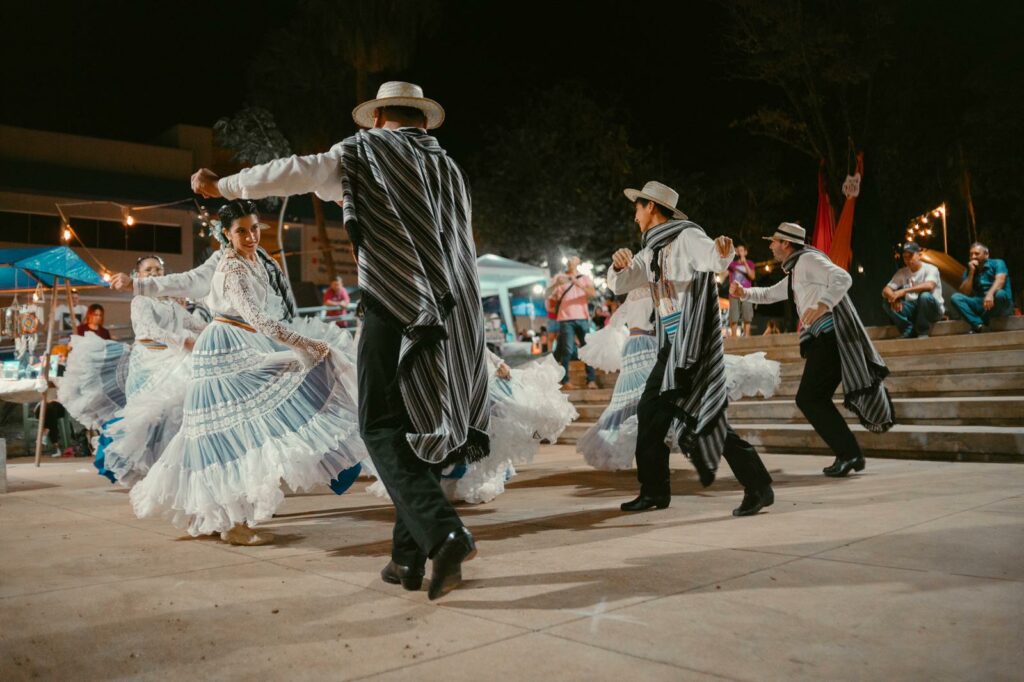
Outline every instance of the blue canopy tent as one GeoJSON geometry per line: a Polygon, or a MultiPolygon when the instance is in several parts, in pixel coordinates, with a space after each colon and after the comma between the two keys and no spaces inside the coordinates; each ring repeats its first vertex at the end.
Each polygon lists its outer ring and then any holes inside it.
{"type": "Polygon", "coordinates": [[[549,278],[547,269],[522,263],[492,254],[485,254],[477,258],[477,266],[481,297],[497,296],[501,307],[502,317],[510,336],[514,335],[515,328],[509,290],[537,283],[546,284],[549,278]]]}
{"type": "MultiPolygon", "coordinates": [[[[15,293],[19,291],[34,290],[40,285],[51,290],[50,303],[47,307],[45,323],[47,334],[41,377],[48,377],[53,337],[53,322],[59,286],[64,286],[69,309],[73,307],[71,299],[71,286],[107,286],[102,277],[69,247],[63,246],[0,249],[0,293],[15,293]]],[[[35,465],[40,466],[44,424],[46,409],[46,385],[41,394],[41,403],[35,453],[35,465]]]]}

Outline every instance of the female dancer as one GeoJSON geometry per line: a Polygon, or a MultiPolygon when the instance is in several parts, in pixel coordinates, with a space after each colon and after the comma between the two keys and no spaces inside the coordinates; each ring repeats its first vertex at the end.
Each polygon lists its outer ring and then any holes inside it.
{"type": "MultiPolygon", "coordinates": [[[[131,355],[126,386],[127,403],[102,430],[96,456],[96,465],[101,474],[129,488],[144,476],[179,429],[187,384],[191,374],[191,351],[197,336],[206,327],[206,323],[188,313],[178,300],[167,298],[135,297],[131,305],[131,317],[135,338],[135,349],[131,355]]],[[[160,256],[140,257],[133,272],[138,279],[164,275],[164,264],[160,256]]]]}
{"type": "Polygon", "coordinates": [[[84,336],[72,335],[64,374],[58,385],[58,400],[72,417],[88,429],[98,430],[126,404],[126,382],[131,351],[131,345],[117,341],[102,339],[94,333],[88,332],[84,336]]]}
{"type": "MultiPolygon", "coordinates": [[[[604,329],[588,335],[586,345],[580,351],[580,359],[599,370],[620,372],[609,404],[597,422],[578,441],[577,450],[591,467],[604,470],[621,470],[633,467],[637,435],[637,406],[647,379],[656,361],[658,349],[653,326],[653,302],[650,292],[645,289],[631,291],[604,329]]],[[[725,355],[727,390],[731,400],[757,394],[767,397],[772,396],[780,381],[780,366],[778,362],[766,359],[764,353],[754,353],[743,356],[725,355]]]]}
{"type": "Polygon", "coordinates": [[[355,367],[326,343],[299,334],[272,316],[282,305],[257,252],[261,225],[253,202],[233,200],[219,210],[221,236],[227,243],[213,275],[207,302],[215,318],[199,337],[193,350],[192,376],[186,392],[182,426],[148,474],[131,492],[132,504],[138,517],[165,515],[193,535],[220,533],[224,542],[247,545],[267,544],[274,536],[250,527],[271,517],[283,500],[282,481],[295,491],[329,483],[367,457],[357,429],[355,367]]]}

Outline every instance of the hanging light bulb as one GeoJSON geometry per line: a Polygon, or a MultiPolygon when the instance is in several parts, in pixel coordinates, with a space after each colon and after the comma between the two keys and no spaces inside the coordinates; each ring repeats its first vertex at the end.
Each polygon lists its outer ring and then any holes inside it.
{"type": "Polygon", "coordinates": [[[134,225],[135,224],[135,220],[133,216],[129,214],[128,214],[125,219],[125,224],[130,227],[134,225]]]}
{"type": "Polygon", "coordinates": [[[922,222],[923,224],[927,224],[928,222],[928,216],[926,215],[922,217],[922,222]]]}
{"type": "Polygon", "coordinates": [[[62,240],[65,242],[69,242],[73,235],[70,225],[65,225],[65,226],[62,232],[62,240]]]}
{"type": "Polygon", "coordinates": [[[913,236],[911,235],[912,236],[908,236],[907,241],[909,242],[913,242],[914,240],[913,236]]]}
{"type": "Polygon", "coordinates": [[[108,283],[111,281],[112,277],[110,273],[106,271],[104,271],[100,277],[104,280],[103,281],[108,283]]]}
{"type": "Polygon", "coordinates": [[[941,210],[937,208],[932,212],[933,216],[937,218],[941,216],[941,210]]]}

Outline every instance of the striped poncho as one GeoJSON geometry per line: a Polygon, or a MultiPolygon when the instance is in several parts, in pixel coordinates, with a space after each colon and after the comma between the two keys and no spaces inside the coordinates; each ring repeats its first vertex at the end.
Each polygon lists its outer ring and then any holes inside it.
{"type": "MultiPolygon", "coordinates": [[[[681,297],[678,326],[674,334],[670,334],[663,319],[658,319],[656,327],[660,348],[671,343],[671,351],[662,383],[661,396],[672,404],[675,414],[674,431],[682,451],[689,455],[705,487],[713,482],[724,448],[727,431],[726,409],[728,404],[721,323],[715,273],[697,272],[687,292],[681,297]]],[[[652,250],[651,266],[653,276],[652,295],[661,276],[660,251],[687,229],[704,230],[696,224],[688,221],[673,221],[650,228],[644,235],[643,246],[652,250]]]]}
{"type": "Polygon", "coordinates": [[[344,220],[357,252],[359,282],[365,303],[386,311],[403,330],[398,366],[400,391],[413,428],[406,438],[419,458],[430,463],[479,459],[488,453],[488,376],[485,365],[485,341],[471,221],[470,193],[462,171],[432,136],[415,127],[395,130],[375,129],[360,132],[341,143],[344,220]]]}

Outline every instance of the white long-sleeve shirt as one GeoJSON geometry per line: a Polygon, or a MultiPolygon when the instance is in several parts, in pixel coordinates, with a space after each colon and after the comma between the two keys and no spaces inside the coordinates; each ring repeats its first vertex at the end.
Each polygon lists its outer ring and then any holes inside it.
{"type": "Polygon", "coordinates": [[[178,350],[183,348],[186,340],[190,339],[195,340],[205,327],[205,323],[194,317],[181,305],[174,300],[143,297],[135,297],[131,304],[131,320],[136,340],[148,339],[166,344],[170,348],[178,350]]]}
{"type": "MultiPolygon", "coordinates": [[[[682,231],[672,243],[662,249],[660,256],[663,276],[658,285],[657,306],[658,314],[663,318],[681,309],[679,301],[688,291],[696,274],[700,272],[723,272],[734,259],[734,248],[724,256],[720,256],[714,240],[700,230],[690,228],[682,231]]],[[[652,252],[646,248],[635,254],[631,266],[620,271],[610,268],[607,275],[607,285],[616,294],[624,294],[636,289],[649,286],[653,279],[650,263],[652,252]]]]}
{"type": "Polygon", "coordinates": [[[768,304],[788,299],[789,278],[793,280],[793,293],[798,314],[815,307],[820,303],[824,304],[830,311],[844,296],[852,284],[852,278],[845,270],[837,266],[824,254],[815,250],[809,250],[806,254],[802,255],[789,275],[770,287],[754,287],[746,289],[744,299],[756,304],[768,304]]]}
{"type": "Polygon", "coordinates": [[[323,201],[342,202],[341,166],[342,146],[340,142],[325,153],[301,156],[295,155],[245,169],[236,174],[219,179],[218,188],[225,199],[260,199],[272,196],[289,196],[313,192],[323,201]]]}
{"type": "Polygon", "coordinates": [[[203,300],[209,294],[213,276],[223,255],[223,250],[217,250],[202,264],[186,272],[170,274],[154,277],[150,277],[134,280],[133,287],[135,296],[185,298],[195,301],[203,300]]]}

